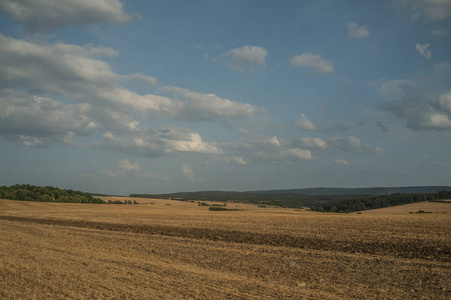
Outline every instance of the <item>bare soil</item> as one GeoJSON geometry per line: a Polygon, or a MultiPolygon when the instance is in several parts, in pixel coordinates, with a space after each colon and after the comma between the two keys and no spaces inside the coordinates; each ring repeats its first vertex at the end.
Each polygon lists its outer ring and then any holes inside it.
{"type": "Polygon", "coordinates": [[[238,208],[244,210],[215,212],[191,202],[151,199],[139,199],[139,205],[112,205],[45,203],[0,200],[0,299],[261,299],[449,299],[451,295],[451,203],[416,203],[402,209],[390,208],[354,214],[337,214],[278,208],[263,208],[242,204],[229,204],[228,208],[238,208]],[[434,212],[425,214],[408,214],[421,209],[434,212]]]}

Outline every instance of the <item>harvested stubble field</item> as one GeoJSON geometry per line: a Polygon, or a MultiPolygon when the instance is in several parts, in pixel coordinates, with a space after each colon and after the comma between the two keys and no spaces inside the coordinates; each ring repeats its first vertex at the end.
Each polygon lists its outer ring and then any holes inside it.
{"type": "Polygon", "coordinates": [[[45,203],[0,200],[0,298],[13,299],[93,299],[101,298],[128,299],[449,299],[451,295],[451,203],[421,203],[354,214],[336,214],[277,208],[263,208],[242,204],[229,204],[227,208],[237,208],[241,211],[214,212],[195,203],[153,199],[135,199],[141,205],[112,205],[45,203]],[[426,214],[408,214],[419,210],[432,211],[426,214]]]}

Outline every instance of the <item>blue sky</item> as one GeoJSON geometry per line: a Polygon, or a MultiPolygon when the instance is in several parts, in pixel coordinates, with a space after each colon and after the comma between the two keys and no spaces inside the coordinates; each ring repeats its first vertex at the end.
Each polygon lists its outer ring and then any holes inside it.
{"type": "Polygon", "coordinates": [[[335,1],[180,1],[0,0],[0,185],[25,183],[111,194],[148,193],[207,190],[245,190],[317,187],[358,187],[424,185],[451,185],[451,0],[335,1]]]}

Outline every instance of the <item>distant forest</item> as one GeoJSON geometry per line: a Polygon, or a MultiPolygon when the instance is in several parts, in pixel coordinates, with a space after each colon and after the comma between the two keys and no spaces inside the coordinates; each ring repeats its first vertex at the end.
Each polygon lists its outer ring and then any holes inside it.
{"type": "MultiPolygon", "coordinates": [[[[401,190],[408,191],[413,189],[417,191],[427,191],[436,190],[440,187],[417,187],[407,188],[383,188],[353,189],[320,188],[301,190],[285,190],[288,192],[283,194],[283,190],[267,191],[241,192],[207,191],[165,194],[131,194],[130,197],[151,198],[169,199],[181,201],[194,201],[239,202],[254,204],[260,206],[274,206],[292,208],[310,207],[310,210],[326,212],[342,212],[346,213],[425,201],[436,201],[444,199],[451,199],[451,187],[442,187],[446,189],[435,192],[423,193],[396,193],[380,195],[381,191],[397,191],[401,190]],[[298,193],[309,190],[310,195],[298,193]],[[371,192],[374,194],[360,195],[364,192],[371,192]],[[337,192],[336,196],[329,194],[333,191],[337,192]],[[346,191],[350,194],[339,194],[346,191]]],[[[123,202],[118,200],[106,202],[92,194],[79,191],[65,190],[50,186],[41,187],[30,185],[14,185],[9,187],[0,185],[0,199],[6,199],[28,201],[50,202],[116,204],[137,204],[136,201],[127,200],[123,202]]]]}
{"type": "Polygon", "coordinates": [[[291,208],[296,208],[309,207],[313,210],[317,211],[336,212],[352,212],[362,210],[372,209],[417,202],[428,201],[432,201],[451,198],[451,187],[404,187],[400,188],[369,188],[355,189],[321,188],[290,190],[280,190],[245,192],[211,191],[184,192],[165,194],[130,194],[130,197],[169,199],[183,201],[193,201],[241,202],[264,206],[275,206],[291,208]],[[428,191],[428,193],[415,193],[412,191],[428,191]],[[310,194],[300,194],[307,191],[310,194]],[[398,193],[403,190],[407,193],[398,193]],[[397,193],[389,193],[396,190],[397,193]],[[337,194],[330,194],[335,191],[337,194]],[[440,191],[439,188],[445,189],[440,191]],[[381,195],[384,191],[386,194],[381,195]],[[343,194],[346,192],[350,194],[343,194]]]}
{"type": "Polygon", "coordinates": [[[344,200],[355,197],[355,195],[314,195],[292,194],[275,193],[247,192],[234,192],[212,191],[203,191],[199,192],[182,192],[170,194],[130,194],[129,197],[145,198],[168,199],[184,201],[192,201],[190,200],[201,201],[230,202],[235,202],[248,203],[258,205],[264,205],[294,208],[301,208],[307,206],[321,205],[330,203],[331,201],[335,202],[344,200]]]}
{"type": "Polygon", "coordinates": [[[437,193],[423,194],[393,194],[381,196],[363,197],[349,199],[335,203],[324,204],[311,207],[311,210],[330,212],[344,212],[346,213],[374,209],[387,207],[401,205],[411,203],[429,201],[434,201],[447,199],[451,199],[451,191],[441,191],[437,193]]]}
{"type": "Polygon", "coordinates": [[[0,199],[5,199],[27,201],[50,202],[80,203],[95,203],[102,204],[107,202],[93,196],[92,194],[79,191],[67,190],[63,190],[55,187],[49,186],[42,187],[30,185],[14,185],[9,187],[5,186],[0,186],[0,199]]]}

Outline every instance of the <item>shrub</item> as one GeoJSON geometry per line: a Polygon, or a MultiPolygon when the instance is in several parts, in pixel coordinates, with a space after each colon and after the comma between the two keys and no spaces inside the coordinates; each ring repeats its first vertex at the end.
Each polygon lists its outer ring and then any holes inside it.
{"type": "Polygon", "coordinates": [[[211,211],[242,211],[239,209],[231,209],[223,207],[219,207],[215,206],[216,207],[210,206],[209,209],[211,211]]]}

